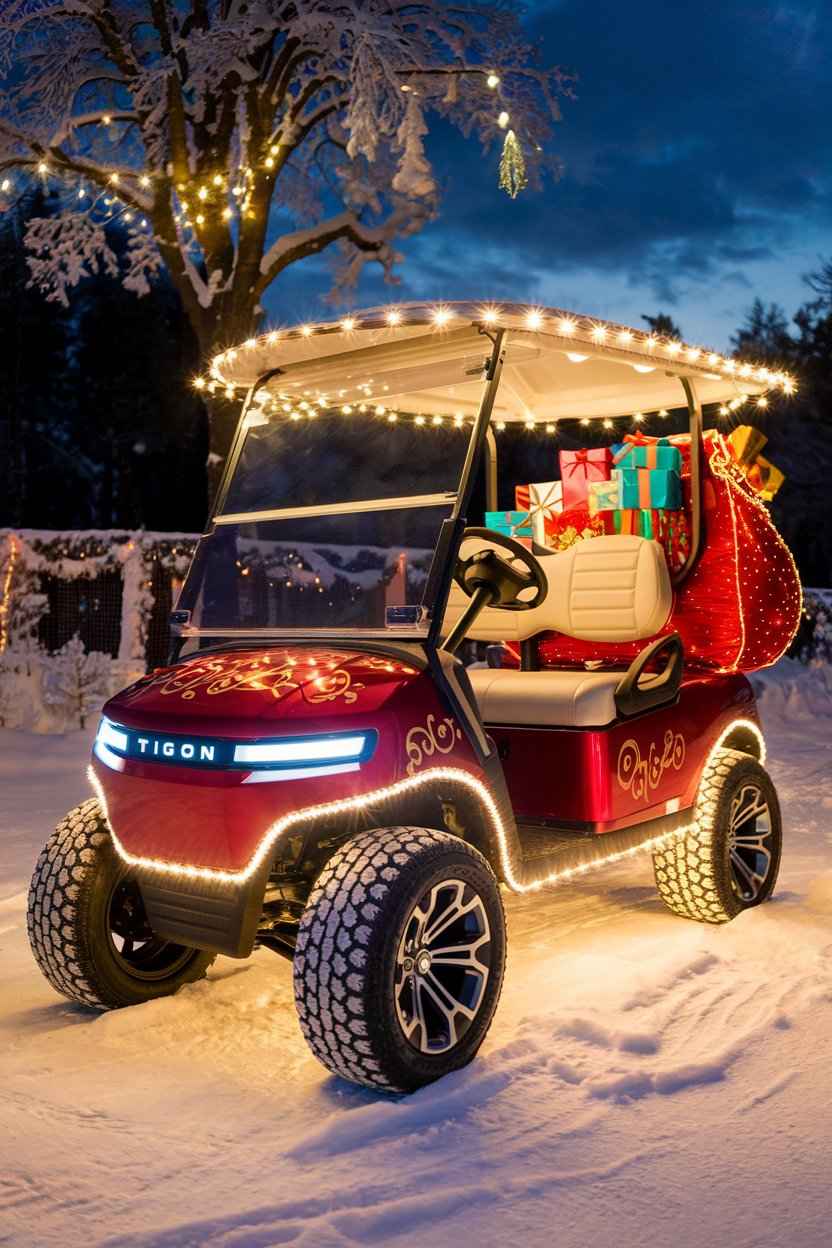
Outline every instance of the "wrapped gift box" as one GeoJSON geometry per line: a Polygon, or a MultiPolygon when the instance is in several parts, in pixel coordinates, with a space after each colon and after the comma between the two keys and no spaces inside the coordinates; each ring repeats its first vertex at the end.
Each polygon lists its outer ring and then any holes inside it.
{"type": "Polygon", "coordinates": [[[620,482],[616,477],[607,481],[594,481],[589,483],[587,501],[590,515],[595,515],[602,511],[615,510],[621,506],[620,497],[620,482]]]}
{"type": "Polygon", "coordinates": [[[485,527],[511,537],[524,537],[533,538],[531,519],[528,512],[518,510],[505,512],[489,511],[485,512],[485,527]]]}
{"type": "Polygon", "coordinates": [[[675,512],[657,512],[660,519],[659,539],[664,549],[670,572],[678,572],[684,565],[690,552],[690,526],[688,518],[684,510],[675,512]]]}
{"type": "Polygon", "coordinates": [[[617,444],[612,447],[613,462],[615,467],[660,469],[681,472],[682,458],[680,450],[665,438],[654,440],[642,439],[637,435],[626,435],[623,443],[617,444]]]}
{"type": "Polygon", "coordinates": [[[683,511],[668,511],[657,509],[619,509],[611,513],[614,533],[637,535],[658,542],[663,548],[670,572],[677,572],[686,562],[690,549],[690,527],[688,518],[683,511]]]}
{"type": "Polygon", "coordinates": [[[541,545],[550,545],[548,537],[554,515],[563,510],[562,481],[532,483],[515,487],[515,501],[517,508],[525,510],[530,515],[534,540],[541,545]]]}
{"type": "Polygon", "coordinates": [[[612,477],[619,482],[620,506],[625,509],[635,508],[649,510],[655,508],[670,510],[679,510],[682,505],[681,479],[678,472],[666,469],[630,468],[614,468],[612,477]]]}
{"type": "Polygon", "coordinates": [[[784,474],[774,465],[760,454],[746,471],[746,478],[751,486],[764,501],[771,501],[785,480],[784,474]]]}
{"type": "Polygon", "coordinates": [[[612,455],[609,447],[575,449],[573,450],[560,450],[559,456],[563,493],[563,506],[565,510],[577,506],[586,506],[589,482],[610,479],[612,464],[612,455]]]}
{"type": "Polygon", "coordinates": [[[741,464],[750,464],[756,459],[768,440],[767,436],[753,426],[741,425],[734,429],[728,434],[726,439],[737,462],[741,464]]]}
{"type": "Polygon", "coordinates": [[[612,521],[613,512],[607,512],[602,515],[591,516],[587,506],[566,509],[554,515],[551,523],[548,544],[552,550],[565,550],[577,542],[613,532],[612,521]]]}

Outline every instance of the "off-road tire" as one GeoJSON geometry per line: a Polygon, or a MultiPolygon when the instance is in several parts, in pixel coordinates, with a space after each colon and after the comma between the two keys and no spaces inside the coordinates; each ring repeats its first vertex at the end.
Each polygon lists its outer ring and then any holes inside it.
{"type": "Polygon", "coordinates": [[[768,900],[776,884],[782,847],[782,822],[776,791],[770,778],[761,765],[748,754],[729,748],[721,748],[704,770],[700,783],[692,826],[688,831],[655,851],[653,857],[656,886],[661,897],[669,909],[680,916],[711,924],[727,923],[741,912],[768,900]],[[754,897],[741,897],[734,883],[731,862],[731,805],[743,785],[757,786],[768,807],[771,830],[768,842],[771,857],[765,879],[754,897]]]}
{"type": "Polygon", "coordinates": [[[57,991],[74,1002],[103,1010],[135,1004],[175,992],[181,985],[202,978],[216,955],[180,947],[182,953],[170,961],[174,968],[168,976],[149,980],[134,977],[119,959],[108,933],[109,902],[114,888],[127,874],[113,847],[105,819],[97,799],[87,800],[69,812],[56,828],[39,857],[30,886],[28,902],[28,934],[34,957],[47,980],[57,991]]]}
{"type": "Polygon", "coordinates": [[[312,890],[300,924],[294,958],[294,990],[301,1029],[315,1055],[331,1072],[353,1082],[390,1092],[409,1092],[469,1063],[477,1052],[489,1028],[499,998],[505,966],[505,922],[499,886],[487,861],[475,848],[449,833],[416,827],[379,828],[357,835],[329,859],[312,890]],[[489,925],[489,972],[474,1019],[456,1045],[444,1053],[423,1053],[408,1042],[397,1017],[394,989],[397,956],[405,925],[414,906],[439,882],[454,879],[479,893],[489,925]]]}

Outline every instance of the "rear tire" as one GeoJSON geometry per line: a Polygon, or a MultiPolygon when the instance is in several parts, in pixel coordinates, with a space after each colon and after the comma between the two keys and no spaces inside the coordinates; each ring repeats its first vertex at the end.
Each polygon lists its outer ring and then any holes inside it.
{"type": "Polygon", "coordinates": [[[394,827],[361,833],[330,858],[315,885],[300,923],[294,959],[295,998],[302,1030],[315,1055],[334,1074],[363,1085],[392,1092],[409,1092],[471,1062],[488,1030],[500,995],[505,963],[505,921],[498,883],[486,860],[476,849],[451,834],[422,828],[394,827]]]}
{"type": "Polygon", "coordinates": [[[769,776],[754,758],[735,749],[721,748],[702,774],[692,829],[653,853],[656,886],[663,901],[677,915],[712,924],[724,923],[769,898],[776,884],[782,848],[782,823],[777,793],[769,776]]]}
{"type": "Polygon", "coordinates": [[[44,976],[57,991],[69,999],[94,1008],[109,1009],[135,1004],[173,993],[184,984],[202,978],[216,955],[168,942],[154,935],[147,924],[139,890],[116,854],[98,800],[90,799],[69,812],[58,826],[39,857],[31,882],[28,903],[28,933],[33,954],[44,976]]]}

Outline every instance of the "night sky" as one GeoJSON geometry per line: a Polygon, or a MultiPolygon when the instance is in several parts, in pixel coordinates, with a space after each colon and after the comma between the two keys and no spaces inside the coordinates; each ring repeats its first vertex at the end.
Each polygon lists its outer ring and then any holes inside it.
{"type": "MultiPolygon", "coordinates": [[[[529,25],[542,40],[544,59],[578,73],[577,99],[563,102],[563,121],[556,129],[554,150],[564,164],[562,179],[512,201],[497,186],[498,149],[483,157],[477,142],[436,127],[426,144],[445,192],[439,219],[405,246],[399,288],[384,286],[377,265],[368,268],[353,301],[356,307],[401,298],[503,298],[561,306],[638,325],[642,314],[665,310],[679,323],[686,338],[724,349],[755,295],[780,302],[790,315],[809,296],[801,276],[832,252],[832,5],[807,3],[689,3],[672,0],[596,5],[580,0],[530,5],[529,25]]],[[[323,259],[292,269],[268,294],[269,319],[288,322],[326,314],[321,299],[330,279],[323,259]]]]}

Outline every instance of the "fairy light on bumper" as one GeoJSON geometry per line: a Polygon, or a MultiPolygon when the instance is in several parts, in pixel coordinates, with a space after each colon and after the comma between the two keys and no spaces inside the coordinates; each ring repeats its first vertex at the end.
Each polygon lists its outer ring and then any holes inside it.
{"type": "Polygon", "coordinates": [[[122,771],[126,762],[147,762],[195,768],[243,772],[247,773],[242,783],[249,783],[327,775],[359,770],[361,765],[372,757],[379,737],[375,729],[348,732],[315,734],[302,737],[240,742],[224,738],[171,734],[134,729],[113,723],[103,716],[94,745],[94,755],[111,770],[122,771]]]}
{"type": "MultiPolygon", "coordinates": [[[[291,811],[281,816],[266,829],[249,861],[241,869],[231,870],[197,865],[133,854],[122,844],[110,818],[104,789],[92,766],[86,774],[108,824],[115,850],[125,864],[181,878],[213,881],[220,884],[243,885],[252,877],[290,829],[333,816],[363,811],[418,791],[424,787],[453,782],[470,791],[477,799],[493,835],[502,877],[511,891],[522,894],[566,882],[591,870],[655,850],[691,834],[697,825],[695,807],[691,809],[691,823],[651,837],[635,845],[571,867],[554,870],[535,879],[522,879],[520,864],[512,861],[507,830],[496,802],[487,786],[467,771],[454,767],[435,767],[369,792],[291,811]]],[[[765,742],[759,726],[753,719],[739,718],[728,723],[714,741],[705,757],[700,777],[726,742],[741,732],[747,733],[754,743],[761,766],[765,761],[765,742]]]]}

